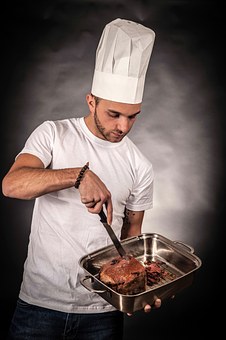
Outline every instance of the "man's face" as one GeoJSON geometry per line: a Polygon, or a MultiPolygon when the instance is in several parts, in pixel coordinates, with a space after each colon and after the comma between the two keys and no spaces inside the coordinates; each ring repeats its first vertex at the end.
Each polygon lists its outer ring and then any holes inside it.
{"type": "Polygon", "coordinates": [[[135,121],[137,116],[141,110],[141,104],[127,104],[110,101],[101,99],[97,105],[96,103],[91,113],[92,117],[92,126],[91,131],[98,137],[106,140],[110,142],[115,143],[120,142],[128,133],[131,129],[135,121]]]}

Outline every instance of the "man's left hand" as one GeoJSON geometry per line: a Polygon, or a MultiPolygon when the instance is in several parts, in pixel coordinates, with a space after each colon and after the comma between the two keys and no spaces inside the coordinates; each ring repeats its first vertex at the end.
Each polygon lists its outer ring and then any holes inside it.
{"type": "MultiPolygon", "coordinates": [[[[158,299],[155,300],[154,307],[156,308],[160,308],[161,306],[161,299],[156,298],[158,299]]],[[[146,306],[145,304],[144,311],[145,313],[149,313],[151,311],[152,307],[151,305],[147,304],[146,306]]],[[[128,316],[132,316],[134,314],[130,313],[127,313],[128,316]]]]}

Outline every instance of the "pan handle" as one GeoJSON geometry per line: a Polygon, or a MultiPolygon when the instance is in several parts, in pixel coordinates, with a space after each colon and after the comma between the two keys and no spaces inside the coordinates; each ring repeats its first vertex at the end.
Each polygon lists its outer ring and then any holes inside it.
{"type": "Polygon", "coordinates": [[[99,294],[103,293],[102,294],[106,292],[106,290],[101,290],[93,289],[91,285],[92,284],[88,285],[86,283],[87,280],[91,280],[92,282],[93,278],[90,276],[85,276],[84,278],[80,280],[80,283],[87,289],[91,292],[97,293],[99,294]]]}
{"type": "Polygon", "coordinates": [[[191,253],[194,253],[194,248],[187,244],[183,242],[179,241],[173,241],[173,242],[183,248],[185,248],[185,250],[191,253]]]}

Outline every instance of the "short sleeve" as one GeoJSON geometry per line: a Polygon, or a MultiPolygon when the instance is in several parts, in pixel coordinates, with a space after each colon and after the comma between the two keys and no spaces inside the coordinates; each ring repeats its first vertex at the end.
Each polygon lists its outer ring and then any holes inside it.
{"type": "Polygon", "coordinates": [[[140,162],[136,172],[136,178],[130,195],[128,201],[126,205],[127,208],[134,211],[138,211],[150,209],[153,207],[153,194],[154,174],[152,164],[147,161],[145,162],[140,162]]]}
{"type": "Polygon", "coordinates": [[[39,158],[43,163],[45,167],[49,167],[47,166],[51,163],[52,155],[52,150],[55,132],[54,134],[54,123],[51,121],[45,121],[36,128],[30,135],[26,141],[24,147],[16,157],[17,158],[20,154],[24,153],[28,153],[33,155],[39,158]]]}

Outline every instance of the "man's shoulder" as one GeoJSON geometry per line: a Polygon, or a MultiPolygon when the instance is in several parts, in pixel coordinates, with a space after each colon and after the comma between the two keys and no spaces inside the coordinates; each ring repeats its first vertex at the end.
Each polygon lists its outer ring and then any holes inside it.
{"type": "Polygon", "coordinates": [[[127,136],[123,139],[125,139],[125,143],[126,143],[128,148],[132,151],[137,153],[142,154],[141,149],[140,150],[139,145],[136,144],[132,139],[127,136]]]}
{"type": "Polygon", "coordinates": [[[73,117],[69,118],[65,118],[49,121],[52,122],[57,125],[66,125],[75,124],[81,120],[83,118],[81,117],[73,117]]]}
{"type": "Polygon", "coordinates": [[[45,122],[48,124],[48,123],[56,127],[56,129],[63,128],[69,129],[74,127],[79,126],[82,119],[81,117],[74,117],[70,118],[67,118],[55,120],[50,120],[45,122]]]}
{"type": "Polygon", "coordinates": [[[151,161],[145,154],[140,145],[137,145],[132,139],[127,136],[124,138],[126,138],[125,142],[127,143],[127,147],[129,151],[131,156],[134,160],[138,161],[138,163],[141,162],[140,164],[145,164],[149,166],[147,167],[152,167],[152,165],[151,161]]]}

